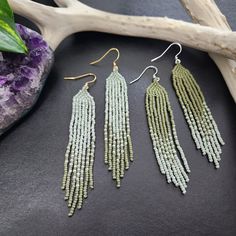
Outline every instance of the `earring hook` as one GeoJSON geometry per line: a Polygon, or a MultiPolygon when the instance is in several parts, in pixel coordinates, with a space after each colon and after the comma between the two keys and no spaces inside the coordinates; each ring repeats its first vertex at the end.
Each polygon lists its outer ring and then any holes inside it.
{"type": "Polygon", "coordinates": [[[94,78],[93,80],[86,82],[84,86],[87,88],[89,88],[89,84],[94,83],[96,80],[97,79],[95,74],[93,73],[85,73],[87,74],[78,75],[80,76],[76,76],[72,77],[74,76],[70,77],[64,77],[65,80],[74,80],[83,78],[89,76],[93,76],[94,78]]]}
{"type": "Polygon", "coordinates": [[[98,59],[90,63],[90,65],[92,65],[96,64],[102,60],[112,51],[116,51],[117,52],[117,56],[115,60],[113,62],[113,67],[116,67],[117,66],[116,63],[118,60],[120,56],[120,53],[118,49],[116,48],[111,48],[106,52],[105,53],[105,54],[98,59]]]}
{"type": "Polygon", "coordinates": [[[160,79],[157,75],[158,71],[158,68],[154,66],[150,65],[151,66],[147,66],[138,77],[129,83],[130,84],[132,84],[138,81],[148,69],[154,69],[155,71],[155,73],[153,75],[153,79],[157,79],[158,82],[160,79]]]}
{"type": "Polygon", "coordinates": [[[170,44],[162,54],[157,57],[152,59],[151,62],[157,61],[156,60],[161,58],[173,45],[175,45],[179,46],[179,51],[175,56],[175,63],[181,63],[181,61],[178,57],[178,56],[182,51],[182,46],[181,44],[177,42],[174,42],[170,44]]]}

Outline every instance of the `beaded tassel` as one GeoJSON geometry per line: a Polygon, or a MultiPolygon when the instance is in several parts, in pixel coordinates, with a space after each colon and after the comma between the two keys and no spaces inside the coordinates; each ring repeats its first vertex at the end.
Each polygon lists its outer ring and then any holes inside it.
{"type": "Polygon", "coordinates": [[[68,216],[72,216],[76,208],[81,209],[83,202],[83,200],[87,198],[88,192],[88,188],[93,189],[93,168],[95,145],[95,103],[93,98],[87,90],[89,86],[85,85],[79,92],[78,94],[73,97],[72,114],[69,131],[69,142],[66,151],[65,156],[64,171],[64,175],[62,183],[62,189],[65,190],[65,200],[68,200],[68,206],[70,209],[68,216]]]}
{"type": "Polygon", "coordinates": [[[187,173],[191,172],[183,151],[179,143],[175,127],[174,119],[171,107],[169,101],[168,96],[166,91],[158,82],[159,78],[155,78],[151,85],[147,88],[146,97],[146,109],[150,133],[153,143],[153,147],[158,164],[160,168],[161,173],[166,175],[167,182],[169,183],[173,182],[173,183],[177,188],[178,186],[184,195],[186,193],[187,183],[189,180],[187,173]]]}
{"type": "Polygon", "coordinates": [[[133,154],[131,138],[130,134],[129,113],[128,99],[126,82],[122,75],[120,75],[118,71],[118,67],[115,66],[113,71],[106,81],[105,116],[104,134],[105,146],[105,156],[104,161],[108,166],[108,170],[112,170],[112,176],[115,181],[116,179],[116,185],[119,189],[121,180],[124,176],[124,172],[129,169],[129,162],[133,160],[133,154]]]}
{"type": "Polygon", "coordinates": [[[220,168],[219,161],[221,160],[220,155],[222,152],[221,147],[224,143],[216,124],[206,103],[202,91],[190,72],[190,71],[184,68],[178,61],[173,69],[173,83],[178,97],[191,132],[194,141],[196,145],[197,149],[201,149],[203,155],[207,155],[209,162],[213,162],[216,168],[220,168]]]}

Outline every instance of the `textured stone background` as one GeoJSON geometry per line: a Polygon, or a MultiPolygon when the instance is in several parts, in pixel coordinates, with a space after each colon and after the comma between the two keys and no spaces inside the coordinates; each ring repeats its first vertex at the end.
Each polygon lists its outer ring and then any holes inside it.
{"type": "MultiPolygon", "coordinates": [[[[182,63],[194,74],[204,93],[226,143],[223,149],[221,168],[216,171],[195,147],[172,86],[170,75],[173,62],[174,48],[158,63],[162,85],[168,90],[173,109],[180,142],[185,152],[192,170],[187,196],[182,196],[179,190],[167,184],[156,163],[147,126],[144,104],[145,89],[151,82],[151,70],[137,83],[129,87],[130,116],[134,147],[135,161],[123,180],[121,189],[116,189],[109,173],[103,163],[103,142],[104,94],[105,78],[110,74],[112,56],[98,66],[92,67],[87,64],[111,47],[118,47],[122,53],[119,63],[121,73],[129,81],[136,77],[154,56],[158,55],[168,46],[167,42],[155,40],[116,36],[106,34],[86,32],[77,34],[66,39],[55,52],[56,61],[39,101],[31,113],[21,122],[1,139],[0,144],[0,236],[33,235],[87,235],[106,236],[181,235],[198,235],[231,236],[236,235],[236,161],[235,150],[236,138],[235,105],[217,68],[206,53],[185,47],[181,56],[182,63]],[[81,211],[77,211],[73,218],[66,217],[68,212],[60,186],[63,171],[64,153],[68,137],[68,129],[71,112],[71,98],[81,88],[85,81],[64,81],[63,76],[79,74],[93,70],[98,76],[98,82],[90,90],[96,101],[96,130],[97,136],[95,169],[95,190],[89,193],[89,197],[81,211]]],[[[84,0],[83,2],[100,9],[126,14],[161,16],[166,16],[191,21],[178,1],[132,0],[128,1],[116,0],[84,0]]],[[[216,2],[227,17],[233,29],[236,30],[236,2],[232,0],[217,0],[216,2]]],[[[29,26],[33,26],[27,21],[18,16],[17,21],[29,26]]],[[[52,1],[41,1],[53,6],[52,1]]]]}

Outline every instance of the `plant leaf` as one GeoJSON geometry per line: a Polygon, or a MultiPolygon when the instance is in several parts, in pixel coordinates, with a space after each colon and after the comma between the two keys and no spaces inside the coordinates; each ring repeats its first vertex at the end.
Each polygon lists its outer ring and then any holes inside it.
{"type": "Polygon", "coordinates": [[[8,0],[1,0],[0,7],[0,51],[6,51],[20,53],[27,53],[28,50],[25,44],[18,33],[15,26],[14,17],[13,13],[7,1],[8,0]]]}
{"type": "Polygon", "coordinates": [[[7,1],[8,0],[1,0],[2,2],[1,6],[0,7],[0,15],[2,15],[9,18],[14,19],[13,12],[10,7],[7,1]]]}

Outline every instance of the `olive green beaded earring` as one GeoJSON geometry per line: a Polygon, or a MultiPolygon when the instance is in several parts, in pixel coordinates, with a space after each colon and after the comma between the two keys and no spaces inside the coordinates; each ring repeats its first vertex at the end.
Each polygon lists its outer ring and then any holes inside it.
{"type": "Polygon", "coordinates": [[[69,140],[65,155],[64,171],[64,175],[62,183],[62,189],[65,190],[65,200],[68,200],[68,206],[70,209],[68,216],[72,216],[76,208],[81,209],[83,202],[83,200],[87,198],[88,194],[88,188],[93,189],[93,169],[95,146],[95,105],[94,98],[90,95],[88,91],[90,83],[94,83],[96,80],[96,74],[88,73],[83,75],[74,77],[65,77],[65,79],[71,79],[69,80],[79,79],[88,76],[93,76],[94,78],[92,81],[86,82],[82,89],[73,97],[72,111],[72,115],[70,123],[69,134],[69,140]]]}
{"type": "Polygon", "coordinates": [[[186,193],[187,183],[189,180],[188,173],[190,173],[190,169],[189,167],[183,151],[179,143],[175,127],[174,117],[166,90],[161,86],[159,82],[160,78],[157,77],[158,69],[154,66],[147,66],[137,79],[130,82],[131,84],[139,80],[147,69],[152,69],[156,70],[153,76],[153,81],[147,89],[146,94],[146,107],[147,119],[149,127],[150,135],[153,143],[153,147],[158,164],[160,168],[161,173],[166,175],[167,182],[169,183],[173,182],[173,183],[177,188],[178,186],[184,195],[186,193]]]}
{"type": "Polygon", "coordinates": [[[221,160],[220,155],[222,152],[221,147],[224,143],[217,126],[207,105],[205,99],[201,90],[199,86],[190,71],[183,66],[178,56],[182,52],[182,48],[181,44],[174,42],[168,46],[166,50],[159,56],[151,60],[153,62],[161,57],[168,51],[171,46],[175,45],[179,46],[180,50],[175,57],[175,65],[172,71],[173,83],[174,88],[178,97],[194,141],[196,145],[197,149],[201,149],[203,155],[207,155],[209,162],[213,162],[216,168],[220,168],[219,161],[221,160]]]}
{"type": "Polygon", "coordinates": [[[129,169],[129,162],[133,160],[133,152],[130,132],[129,113],[128,97],[127,90],[127,86],[126,82],[124,78],[118,71],[118,67],[116,63],[119,58],[120,54],[118,48],[110,48],[101,58],[89,64],[93,65],[101,61],[106,55],[112,51],[117,51],[117,57],[113,63],[113,71],[106,80],[105,108],[105,120],[104,131],[105,151],[104,160],[106,165],[108,165],[108,170],[111,170],[113,179],[116,180],[116,185],[119,189],[121,180],[124,176],[124,172],[129,169]]]}

